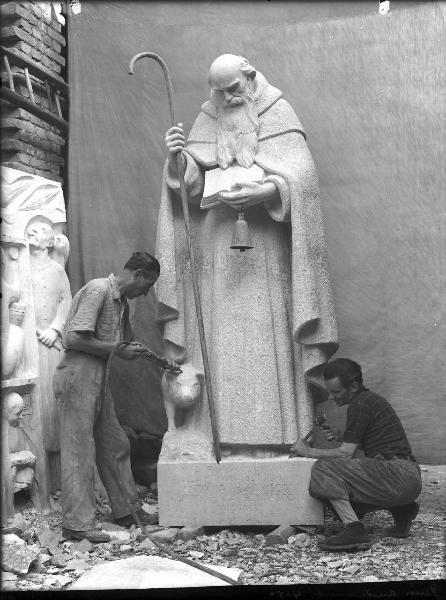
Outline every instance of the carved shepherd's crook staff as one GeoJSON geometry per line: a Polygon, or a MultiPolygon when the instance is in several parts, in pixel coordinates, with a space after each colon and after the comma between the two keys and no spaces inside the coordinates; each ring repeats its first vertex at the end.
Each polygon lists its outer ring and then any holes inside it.
{"type": "MultiPolygon", "coordinates": [[[[197,278],[195,268],[195,259],[191,236],[189,212],[187,197],[187,193],[185,184],[182,163],[182,152],[176,154],[177,167],[180,184],[181,199],[191,268],[196,314],[198,323],[200,343],[205,376],[205,380],[209,409],[213,439],[214,451],[217,463],[221,461],[219,441],[213,397],[208,356],[204,328],[200,296],[197,278]]],[[[134,65],[138,59],[146,57],[152,58],[160,64],[164,74],[167,90],[172,127],[176,125],[175,118],[175,108],[172,84],[170,75],[166,62],[158,55],[151,52],[143,52],[133,56],[130,62],[129,69],[129,74],[133,76],[134,70],[134,65]]]]}

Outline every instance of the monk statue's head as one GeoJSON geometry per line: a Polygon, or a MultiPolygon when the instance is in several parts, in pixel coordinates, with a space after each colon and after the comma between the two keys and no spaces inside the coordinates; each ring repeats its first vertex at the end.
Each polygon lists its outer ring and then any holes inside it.
{"type": "Polygon", "coordinates": [[[211,89],[210,97],[216,108],[217,116],[217,161],[220,167],[226,168],[234,161],[244,167],[249,167],[253,164],[258,145],[259,122],[254,99],[257,86],[255,68],[243,57],[230,54],[223,54],[212,63],[209,73],[209,82],[211,89]]]}
{"type": "Polygon", "coordinates": [[[29,246],[43,250],[47,249],[50,250],[54,247],[54,232],[50,224],[44,221],[37,220],[30,223],[25,230],[25,238],[28,240],[29,246]]]}

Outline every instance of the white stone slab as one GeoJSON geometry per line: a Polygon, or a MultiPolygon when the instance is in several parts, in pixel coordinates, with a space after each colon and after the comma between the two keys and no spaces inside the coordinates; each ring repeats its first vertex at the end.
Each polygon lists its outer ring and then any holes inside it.
{"type": "Polygon", "coordinates": [[[204,462],[174,463],[159,462],[158,469],[159,522],[161,526],[275,525],[287,524],[300,525],[314,525],[323,523],[323,508],[320,502],[309,495],[308,488],[314,459],[297,458],[292,460],[285,457],[274,459],[259,459],[230,460],[224,459],[220,464],[204,462]]]}
{"type": "MultiPolygon", "coordinates": [[[[72,585],[67,589],[72,590],[143,589],[162,588],[220,586],[231,585],[222,580],[181,562],[156,556],[137,556],[130,558],[114,561],[109,561],[95,566],[83,575],[72,585]]],[[[231,568],[205,564],[210,568],[230,577],[236,581],[240,575],[241,569],[231,568]]]]}

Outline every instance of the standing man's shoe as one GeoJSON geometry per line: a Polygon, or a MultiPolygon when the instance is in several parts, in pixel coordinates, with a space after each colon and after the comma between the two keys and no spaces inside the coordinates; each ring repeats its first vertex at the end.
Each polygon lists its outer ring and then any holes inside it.
{"type": "Polygon", "coordinates": [[[110,541],[110,537],[107,533],[103,532],[98,529],[94,529],[82,531],[78,531],[62,528],[62,535],[65,539],[72,540],[81,540],[85,539],[93,543],[106,543],[110,541]]]}
{"type": "Polygon", "coordinates": [[[388,530],[388,535],[393,537],[402,538],[407,537],[410,531],[412,523],[417,515],[420,507],[417,502],[411,502],[410,504],[394,507],[389,509],[394,519],[395,525],[388,530]]]}
{"type": "Polygon", "coordinates": [[[366,531],[362,522],[360,521],[356,521],[345,525],[345,529],[341,532],[328,538],[324,541],[318,542],[318,547],[323,550],[334,551],[355,551],[366,550],[372,547],[372,542],[366,531]]]}

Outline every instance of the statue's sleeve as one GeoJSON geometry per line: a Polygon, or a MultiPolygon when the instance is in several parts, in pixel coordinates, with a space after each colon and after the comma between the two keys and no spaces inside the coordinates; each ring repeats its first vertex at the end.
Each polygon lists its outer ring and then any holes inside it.
{"type": "Polygon", "coordinates": [[[291,221],[291,208],[298,200],[295,194],[302,194],[309,181],[317,180],[313,161],[304,137],[298,132],[287,132],[262,142],[260,151],[256,157],[256,161],[266,172],[265,182],[272,181],[278,189],[279,197],[274,200],[265,202],[265,207],[272,219],[276,221],[291,221]]]}
{"type": "MultiPolygon", "coordinates": [[[[186,168],[184,174],[184,179],[189,198],[192,203],[200,202],[204,187],[204,171],[192,156],[184,151],[183,156],[186,162],[186,168]]],[[[167,160],[166,163],[164,173],[167,184],[171,189],[179,194],[180,190],[180,183],[177,173],[169,166],[169,162],[167,160]]]]}
{"type": "Polygon", "coordinates": [[[264,180],[264,182],[273,182],[278,190],[279,194],[279,198],[265,202],[265,208],[273,220],[280,222],[291,221],[291,204],[289,187],[286,181],[282,176],[275,174],[269,174],[264,180]]]}
{"type": "Polygon", "coordinates": [[[65,271],[62,269],[59,276],[59,282],[58,299],[56,315],[50,327],[55,330],[56,330],[60,335],[64,327],[70,308],[72,299],[69,281],[65,271]]]}

